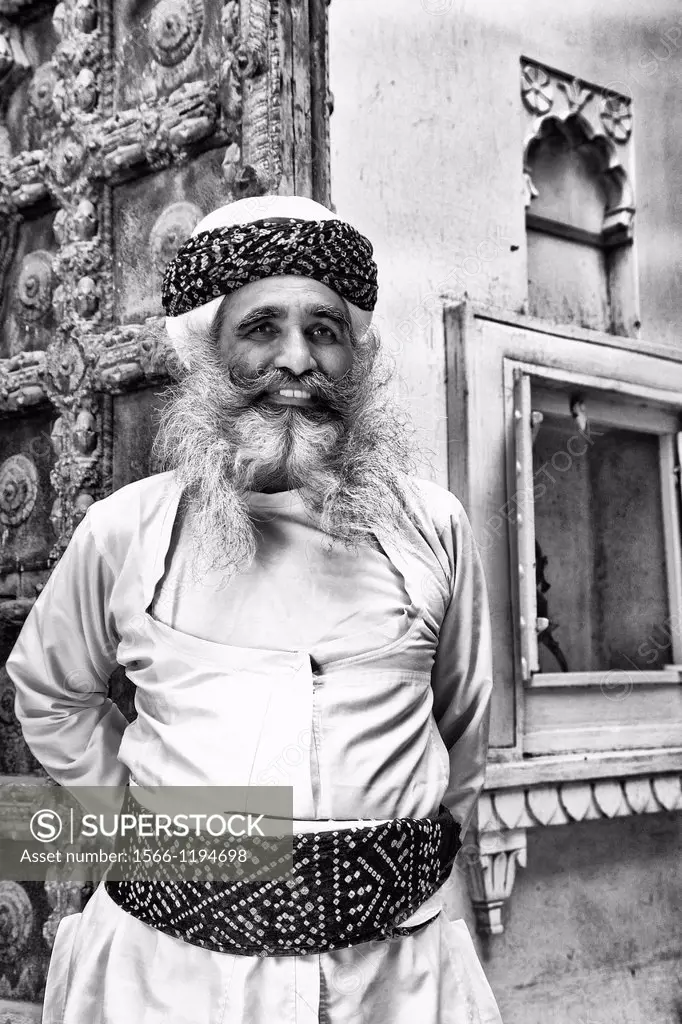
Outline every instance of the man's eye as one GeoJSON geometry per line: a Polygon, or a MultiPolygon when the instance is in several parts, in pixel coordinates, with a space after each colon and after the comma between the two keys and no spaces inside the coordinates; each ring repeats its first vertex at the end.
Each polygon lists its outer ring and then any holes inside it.
{"type": "Polygon", "coordinates": [[[276,331],[274,324],[264,323],[262,324],[258,324],[252,327],[249,331],[249,336],[260,336],[271,337],[276,331]]]}
{"type": "Polygon", "coordinates": [[[310,332],[317,340],[336,340],[336,335],[332,329],[324,325],[318,325],[311,328],[310,332]]]}

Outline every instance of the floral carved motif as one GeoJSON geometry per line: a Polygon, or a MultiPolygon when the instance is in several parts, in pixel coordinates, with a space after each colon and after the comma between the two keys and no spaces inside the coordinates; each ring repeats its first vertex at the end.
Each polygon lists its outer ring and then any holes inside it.
{"type": "Polygon", "coordinates": [[[606,132],[613,140],[619,143],[624,143],[628,141],[632,132],[633,120],[631,106],[625,99],[617,96],[604,96],[601,101],[600,116],[606,132]]]}
{"type": "Polygon", "coordinates": [[[34,250],[24,258],[16,285],[13,310],[18,320],[25,323],[31,323],[43,320],[51,308],[53,288],[53,264],[51,254],[44,250],[34,250]]]}
{"type": "Polygon", "coordinates": [[[0,465],[0,522],[6,527],[19,525],[29,517],[34,508],[38,490],[38,479],[35,464],[25,455],[17,454],[3,461],[0,465]]]}
{"type": "Polygon", "coordinates": [[[581,112],[594,95],[594,90],[586,87],[579,79],[574,79],[569,82],[559,80],[558,87],[565,93],[571,114],[576,114],[581,112]]]}
{"type": "Polygon", "coordinates": [[[534,113],[542,115],[547,113],[551,110],[554,101],[553,88],[549,74],[544,68],[531,64],[526,64],[522,70],[522,84],[521,89],[523,100],[527,108],[534,113]]]}
{"type": "Polygon", "coordinates": [[[479,846],[474,849],[467,848],[466,867],[472,904],[476,917],[477,929],[481,934],[496,935],[504,932],[503,913],[504,907],[512,892],[516,876],[517,866],[525,867],[527,862],[526,834],[522,829],[490,837],[486,835],[479,838],[479,846]]]}
{"type": "Polygon", "coordinates": [[[148,39],[150,48],[157,62],[164,66],[172,66],[178,64],[190,54],[198,40],[203,27],[204,13],[202,0],[161,0],[154,9],[149,20],[148,39]]]}

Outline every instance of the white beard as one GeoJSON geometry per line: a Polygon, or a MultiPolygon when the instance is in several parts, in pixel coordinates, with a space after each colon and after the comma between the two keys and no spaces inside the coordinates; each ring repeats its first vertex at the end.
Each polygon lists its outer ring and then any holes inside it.
{"type": "Polygon", "coordinates": [[[183,490],[183,508],[190,524],[195,547],[195,576],[218,568],[230,574],[247,568],[254,558],[257,538],[247,505],[248,491],[298,489],[306,507],[319,517],[319,525],[331,538],[352,547],[364,542],[374,543],[373,532],[377,527],[399,529],[409,515],[406,496],[413,467],[408,424],[396,411],[388,391],[393,370],[379,353],[377,336],[371,332],[354,350],[354,364],[341,382],[332,382],[315,371],[304,379],[321,400],[317,408],[276,405],[258,398],[267,387],[289,383],[282,371],[267,371],[255,378],[225,371],[211,337],[195,338],[191,369],[170,388],[170,399],[163,412],[153,451],[162,465],[173,470],[183,490]]]}

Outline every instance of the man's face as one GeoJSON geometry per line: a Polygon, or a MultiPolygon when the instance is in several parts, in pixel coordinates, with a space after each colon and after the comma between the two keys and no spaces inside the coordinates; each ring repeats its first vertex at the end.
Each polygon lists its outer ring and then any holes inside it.
{"type": "Polygon", "coordinates": [[[325,285],[312,279],[293,276],[267,278],[244,286],[229,296],[224,303],[219,345],[221,357],[231,371],[251,378],[265,371],[280,370],[281,378],[262,400],[271,405],[286,405],[313,407],[316,403],[305,387],[307,374],[320,374],[332,381],[339,380],[350,368],[353,362],[351,327],[346,305],[339,295],[325,285]],[[279,388],[280,381],[286,381],[290,387],[279,388]]]}

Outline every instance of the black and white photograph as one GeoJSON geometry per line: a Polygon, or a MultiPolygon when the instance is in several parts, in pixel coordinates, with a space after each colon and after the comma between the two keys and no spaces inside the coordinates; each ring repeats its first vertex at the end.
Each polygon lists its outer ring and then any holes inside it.
{"type": "Polygon", "coordinates": [[[0,0],[0,1024],[682,1024],[682,6],[678,0],[55,0],[0,0]]]}

